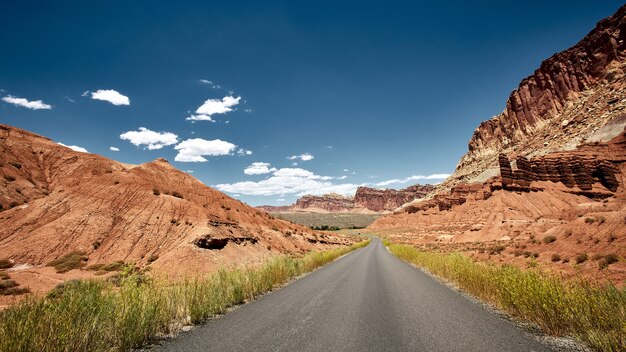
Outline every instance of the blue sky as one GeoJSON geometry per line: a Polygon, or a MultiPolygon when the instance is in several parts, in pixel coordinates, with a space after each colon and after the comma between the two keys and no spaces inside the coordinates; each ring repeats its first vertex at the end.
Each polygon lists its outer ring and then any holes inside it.
{"type": "Polygon", "coordinates": [[[188,170],[201,181],[251,204],[290,204],[302,193],[352,192],[357,185],[398,188],[417,183],[437,182],[454,169],[477,123],[501,112],[510,92],[547,57],[576,43],[602,19],[617,10],[621,1],[495,1],[453,2],[283,1],[194,2],[176,3],[112,1],[95,5],[91,2],[37,3],[28,1],[5,3],[0,14],[0,40],[3,50],[0,60],[0,122],[40,133],[66,145],[76,146],[123,162],[137,164],[164,157],[180,170],[188,170]]]}

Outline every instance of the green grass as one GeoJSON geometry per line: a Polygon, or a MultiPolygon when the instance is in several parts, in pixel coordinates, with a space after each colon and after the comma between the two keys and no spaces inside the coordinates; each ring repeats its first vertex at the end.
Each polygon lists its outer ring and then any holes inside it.
{"type": "Polygon", "coordinates": [[[609,284],[594,283],[581,279],[566,280],[555,274],[532,269],[526,270],[511,266],[506,266],[477,262],[459,253],[447,254],[421,251],[411,246],[391,244],[388,248],[397,256],[455,284],[461,289],[491,304],[519,319],[535,323],[546,333],[557,336],[574,336],[598,351],[626,351],[626,290],[617,288],[609,284]]]}
{"type": "Polygon", "coordinates": [[[172,283],[157,279],[147,280],[128,265],[122,271],[118,287],[105,280],[71,281],[42,298],[29,298],[0,312],[0,351],[125,351],[140,347],[163,336],[175,333],[184,325],[200,323],[236,304],[240,304],[287,282],[291,279],[328,263],[342,255],[368,244],[369,240],[351,246],[320,252],[313,252],[300,257],[281,256],[271,259],[259,267],[218,271],[205,277],[188,279],[172,283]]]}

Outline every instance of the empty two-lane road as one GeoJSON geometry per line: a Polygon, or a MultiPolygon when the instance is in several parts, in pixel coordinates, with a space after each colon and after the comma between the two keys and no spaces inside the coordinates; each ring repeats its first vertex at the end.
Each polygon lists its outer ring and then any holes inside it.
{"type": "Polygon", "coordinates": [[[388,252],[379,239],[374,238],[371,244],[340,259],[281,289],[165,343],[159,349],[167,351],[464,351],[548,351],[549,348],[521,330],[512,323],[493,314],[484,308],[400,260],[388,252]]]}

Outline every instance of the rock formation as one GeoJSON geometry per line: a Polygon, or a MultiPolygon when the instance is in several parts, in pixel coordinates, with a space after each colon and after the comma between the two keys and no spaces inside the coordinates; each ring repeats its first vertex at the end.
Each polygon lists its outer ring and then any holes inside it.
{"type": "Polygon", "coordinates": [[[135,263],[141,266],[149,265],[170,272],[201,272],[234,262],[259,261],[273,253],[301,252],[347,242],[343,237],[324,237],[308,228],[273,218],[267,214],[206,186],[192,176],[176,169],[163,159],[139,165],[128,165],[93,154],[76,152],[41,136],[14,127],[0,125],[0,240],[0,258],[13,260],[16,264],[39,266],[73,251],[85,252],[89,259],[89,264],[108,263],[118,260],[135,263]]]}
{"type": "Polygon", "coordinates": [[[391,189],[379,189],[367,187],[358,187],[354,197],[348,197],[337,194],[328,194],[320,196],[306,195],[298,199],[295,204],[288,206],[260,206],[258,208],[271,212],[291,212],[295,211],[316,212],[334,212],[338,213],[361,212],[371,212],[380,213],[392,211],[404,204],[413,200],[422,198],[434,189],[433,185],[415,185],[399,190],[391,189]]]}
{"type": "Polygon", "coordinates": [[[440,211],[450,210],[454,206],[464,204],[468,199],[477,200],[487,200],[496,190],[501,190],[521,192],[541,191],[546,188],[543,182],[558,183],[563,185],[562,191],[597,199],[602,199],[613,196],[618,189],[619,184],[618,179],[622,167],[626,166],[626,130],[607,143],[596,143],[584,145],[576,150],[550,153],[543,156],[537,156],[530,159],[519,156],[515,159],[515,169],[511,164],[510,159],[504,154],[498,154],[500,176],[493,177],[482,183],[470,183],[461,182],[447,190],[443,190],[424,200],[415,202],[404,207],[404,211],[408,213],[414,213],[436,207],[440,211]]]}
{"type": "Polygon", "coordinates": [[[317,209],[332,212],[350,212],[354,207],[354,203],[353,198],[334,193],[331,193],[320,196],[306,195],[298,199],[292,207],[292,210],[298,210],[317,209]]]}
{"type": "Polygon", "coordinates": [[[401,190],[389,189],[378,189],[366,187],[358,187],[354,199],[354,205],[358,208],[363,208],[377,212],[392,211],[404,204],[413,200],[422,198],[434,189],[432,185],[414,185],[401,190]]]}
{"type": "Polygon", "coordinates": [[[612,121],[622,119],[615,133],[604,136],[600,141],[607,141],[624,128],[624,110],[626,106],[626,79],[624,74],[626,53],[626,4],[612,16],[600,21],[592,31],[574,46],[545,60],[533,74],[523,80],[511,94],[502,113],[480,124],[469,141],[468,152],[461,159],[453,176],[444,183],[442,188],[448,188],[460,181],[470,181],[486,169],[497,167],[499,153],[533,156],[564,149],[570,150],[586,140],[594,138],[594,133],[612,121]]]}

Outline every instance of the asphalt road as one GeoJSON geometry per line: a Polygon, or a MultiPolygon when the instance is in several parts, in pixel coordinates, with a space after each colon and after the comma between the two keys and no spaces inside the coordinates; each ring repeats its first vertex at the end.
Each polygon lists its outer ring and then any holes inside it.
{"type": "Polygon", "coordinates": [[[499,317],[389,253],[378,239],[373,239],[370,245],[354,252],[278,290],[163,344],[157,350],[170,351],[440,351],[484,352],[489,351],[546,351],[550,349],[509,321],[499,317]]]}

